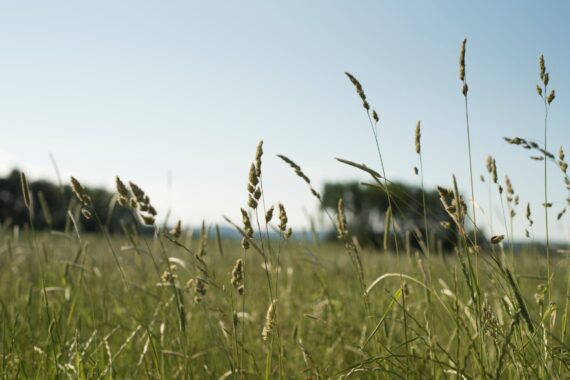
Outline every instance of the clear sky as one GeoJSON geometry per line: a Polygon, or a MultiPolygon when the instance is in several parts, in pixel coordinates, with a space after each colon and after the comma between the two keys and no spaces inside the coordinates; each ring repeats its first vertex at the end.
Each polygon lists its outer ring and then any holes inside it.
{"type": "MultiPolygon", "coordinates": [[[[521,199],[516,224],[517,236],[523,237],[524,205],[530,200],[535,216],[535,235],[543,237],[542,198],[542,164],[529,160],[527,152],[503,143],[501,136],[542,137],[543,106],[534,89],[538,79],[538,56],[544,53],[553,88],[558,92],[551,109],[549,140],[553,151],[562,143],[570,154],[570,76],[566,68],[570,59],[570,2],[564,1],[345,1],[122,1],[84,2],[56,1],[5,1],[0,4],[0,171],[19,166],[33,178],[56,178],[48,156],[52,152],[65,179],[72,174],[86,184],[112,187],[115,174],[142,185],[163,216],[171,206],[174,217],[196,226],[202,218],[218,223],[223,213],[239,221],[239,207],[245,205],[248,168],[259,139],[265,140],[264,183],[268,202],[284,202],[294,226],[306,225],[306,213],[315,213],[317,207],[303,183],[274,155],[282,152],[299,163],[319,188],[325,180],[366,178],[333,160],[335,155],[377,167],[375,147],[360,102],[343,72],[348,70],[359,78],[381,119],[380,136],[388,177],[417,184],[412,168],[418,163],[412,143],[416,121],[422,119],[425,179],[428,186],[449,185],[454,172],[465,194],[469,194],[468,169],[463,101],[458,76],[458,56],[461,40],[468,36],[467,63],[475,177],[484,172],[485,156],[496,156],[500,176],[508,172],[521,199]]],[[[551,165],[550,185],[554,219],[566,196],[559,171],[551,165]]],[[[568,221],[553,223],[552,231],[557,239],[567,239],[568,221]]],[[[476,198],[484,207],[487,203],[487,189],[476,181],[476,198]]]]}

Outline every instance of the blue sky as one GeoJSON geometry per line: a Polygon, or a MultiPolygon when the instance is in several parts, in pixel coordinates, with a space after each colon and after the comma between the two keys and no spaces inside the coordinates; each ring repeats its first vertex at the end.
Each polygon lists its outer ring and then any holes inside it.
{"type": "MultiPolygon", "coordinates": [[[[245,204],[247,172],[258,140],[265,140],[264,181],[268,202],[284,202],[294,226],[307,225],[306,213],[315,213],[316,205],[304,186],[274,155],[282,152],[298,162],[318,186],[328,180],[365,178],[332,159],[337,156],[377,166],[375,149],[362,107],[343,72],[348,70],[360,79],[371,103],[381,115],[380,136],[388,177],[417,184],[412,168],[418,162],[412,145],[415,122],[422,119],[425,179],[428,186],[448,185],[454,172],[468,194],[468,168],[463,103],[458,76],[458,53],[462,37],[468,37],[467,63],[475,177],[484,172],[484,159],[489,153],[497,158],[500,175],[509,174],[521,198],[515,230],[518,237],[523,236],[523,205],[530,201],[535,214],[535,236],[543,237],[541,164],[527,159],[528,153],[503,143],[501,136],[541,137],[544,108],[534,89],[538,79],[538,57],[543,52],[557,97],[551,109],[549,143],[554,151],[561,143],[569,151],[570,76],[567,72],[570,2],[503,1],[499,2],[414,1],[404,2],[372,1],[202,2],[108,1],[90,2],[20,1],[0,4],[0,171],[19,166],[33,178],[55,178],[48,154],[53,153],[64,177],[74,175],[87,184],[112,187],[114,175],[135,181],[147,191],[162,214],[172,207],[173,216],[195,226],[203,219],[217,223],[223,213],[239,220],[239,208],[245,204]]],[[[559,173],[552,165],[549,180],[553,202],[563,202],[566,196],[559,173]]],[[[551,227],[556,238],[566,240],[569,225],[564,220],[551,227]]],[[[476,198],[486,210],[487,190],[477,182],[476,198]]],[[[554,204],[553,217],[561,206],[554,204]]]]}

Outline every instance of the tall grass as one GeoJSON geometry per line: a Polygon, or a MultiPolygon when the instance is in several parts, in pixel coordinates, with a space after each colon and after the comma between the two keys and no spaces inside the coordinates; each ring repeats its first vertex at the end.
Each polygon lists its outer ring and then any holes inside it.
{"type": "MultiPolygon", "coordinates": [[[[141,186],[116,179],[116,206],[129,208],[135,218],[124,225],[125,235],[110,235],[92,206],[88,190],[72,177],[75,199],[68,211],[69,227],[64,231],[34,232],[33,204],[38,198],[46,221],[49,207],[21,175],[22,204],[29,212],[29,222],[23,232],[4,223],[0,228],[0,372],[3,379],[90,378],[289,379],[490,378],[565,378],[570,376],[569,339],[567,335],[570,270],[565,278],[555,276],[550,267],[568,264],[566,258],[550,256],[546,161],[555,161],[563,173],[566,187],[570,188],[563,149],[556,158],[546,150],[548,114],[555,92],[547,93],[548,78],[542,57],[539,64],[543,86],[537,88],[545,103],[544,145],[520,138],[506,139],[510,143],[539,151],[545,164],[546,256],[534,247],[515,253],[513,218],[518,199],[509,179],[505,179],[506,195],[499,180],[495,160],[488,158],[489,217],[492,222],[492,183],[496,185],[502,203],[505,194],[510,224],[504,215],[504,230],[495,223],[490,241],[481,241],[476,220],[467,95],[464,41],[460,55],[460,78],[463,84],[471,181],[471,207],[465,202],[454,174],[450,185],[437,187],[442,206],[452,222],[454,252],[434,255],[431,247],[442,246],[427,219],[435,211],[426,207],[419,122],[416,129],[416,146],[421,174],[422,200],[418,212],[424,224],[405,232],[384,165],[377,112],[372,109],[359,80],[347,73],[364,107],[379,162],[370,166],[339,158],[339,162],[367,175],[370,187],[385,192],[389,203],[383,252],[364,246],[352,235],[350,214],[342,197],[334,211],[324,207],[321,195],[300,165],[283,154],[278,156],[308,187],[307,195],[319,201],[340,241],[323,241],[316,245],[292,230],[285,206],[264,191],[262,174],[263,142],[258,143],[249,173],[244,205],[235,205],[240,223],[227,216],[226,222],[240,234],[241,241],[225,238],[217,224],[212,239],[209,224],[203,221],[198,236],[180,222],[169,228],[156,224],[159,215],[141,186]],[[100,235],[85,235],[77,218],[94,218],[101,229],[100,235]],[[398,236],[413,235],[420,243],[418,252],[400,250],[398,236]],[[513,260],[504,260],[504,241],[508,241],[513,260]],[[564,305],[561,319],[557,317],[557,305],[564,305]]],[[[534,224],[528,203],[526,216],[531,232],[534,224]]]]}

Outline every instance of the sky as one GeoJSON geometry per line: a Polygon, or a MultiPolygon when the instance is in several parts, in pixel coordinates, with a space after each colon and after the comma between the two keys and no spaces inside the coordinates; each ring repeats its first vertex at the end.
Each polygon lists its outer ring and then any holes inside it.
{"type": "MultiPolygon", "coordinates": [[[[300,230],[319,209],[305,186],[275,155],[284,153],[299,164],[319,190],[326,181],[366,180],[362,174],[333,160],[338,156],[378,168],[376,150],[365,112],[344,72],[349,71],[361,81],[371,104],[380,114],[379,136],[387,177],[411,184],[420,183],[412,168],[419,163],[414,150],[414,127],[421,120],[425,186],[450,185],[454,173],[464,194],[469,195],[469,170],[464,105],[458,73],[458,56],[462,38],[468,38],[466,59],[476,202],[484,209],[476,217],[485,224],[493,214],[495,233],[504,233],[501,210],[495,194],[493,213],[488,211],[488,188],[477,179],[485,170],[485,157],[494,155],[501,179],[507,172],[521,201],[515,221],[515,238],[524,237],[524,204],[532,204],[535,239],[544,238],[542,163],[529,160],[527,151],[505,144],[503,135],[543,139],[544,107],[534,88],[539,79],[538,56],[544,53],[550,82],[557,96],[550,109],[548,138],[549,150],[556,151],[561,144],[569,151],[570,75],[565,68],[570,59],[570,3],[565,1],[538,2],[534,1],[283,1],[107,1],[89,2],[27,1],[1,2],[0,8],[0,175],[18,166],[32,179],[56,179],[50,155],[54,157],[64,179],[73,175],[86,185],[112,187],[116,175],[141,185],[162,216],[170,210],[188,226],[197,226],[203,218],[210,223],[221,223],[223,214],[239,221],[239,208],[245,206],[248,170],[259,140],[264,140],[263,175],[267,203],[284,202],[291,224],[300,230]]],[[[548,178],[553,220],[567,197],[559,170],[551,164],[548,178]]],[[[568,221],[551,222],[551,236],[566,242],[570,231],[568,221]]]]}

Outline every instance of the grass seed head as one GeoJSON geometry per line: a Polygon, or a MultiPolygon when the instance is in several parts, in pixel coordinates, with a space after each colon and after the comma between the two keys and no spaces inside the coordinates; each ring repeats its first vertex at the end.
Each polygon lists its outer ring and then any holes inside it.
{"type": "Polygon", "coordinates": [[[547,103],[550,105],[555,98],[555,90],[551,90],[551,91],[548,96],[547,99],[547,103]]]}
{"type": "Polygon", "coordinates": [[[181,220],[178,220],[174,227],[169,231],[171,235],[175,238],[179,238],[181,236],[182,228],[181,224],[181,220]]]}
{"type": "Polygon", "coordinates": [[[265,216],[265,222],[268,223],[272,220],[273,215],[274,211],[274,206],[272,206],[266,211],[265,216]]]}
{"type": "Polygon", "coordinates": [[[529,226],[532,226],[533,224],[532,216],[531,212],[530,203],[527,203],[526,210],[526,218],[529,224],[529,226]]]}
{"type": "Polygon", "coordinates": [[[119,196],[127,199],[130,197],[130,193],[128,189],[121,179],[120,179],[117,175],[115,179],[116,181],[116,189],[119,196]]]}
{"type": "Polygon", "coordinates": [[[420,154],[421,150],[421,121],[418,121],[416,126],[415,133],[415,149],[417,154],[420,154]]]}
{"type": "Polygon", "coordinates": [[[514,189],[512,183],[510,179],[507,175],[505,175],[505,179],[506,189],[508,194],[513,195],[514,193],[514,189]]]}
{"type": "Polygon", "coordinates": [[[237,259],[234,268],[232,269],[231,276],[231,284],[237,289],[241,286],[243,285],[244,271],[244,263],[242,259],[237,259]]]}
{"type": "Polygon", "coordinates": [[[260,141],[257,146],[256,150],[255,159],[255,166],[257,178],[261,176],[261,169],[263,150],[263,140],[260,140],[260,141]]]}
{"type": "Polygon", "coordinates": [[[283,233],[287,228],[288,217],[287,216],[286,211],[282,203],[278,203],[279,214],[279,218],[280,222],[278,226],[279,230],[283,233]]]}
{"type": "Polygon", "coordinates": [[[70,178],[71,186],[72,190],[76,197],[82,204],[83,206],[88,207],[92,207],[92,202],[91,197],[87,194],[86,190],[81,184],[75,177],[71,176],[70,178]]]}
{"type": "Polygon", "coordinates": [[[129,182],[129,185],[135,198],[138,203],[146,203],[145,200],[145,194],[144,192],[139,186],[132,182],[129,182]]]}
{"type": "Polygon", "coordinates": [[[465,74],[466,70],[465,65],[465,58],[466,48],[467,38],[464,38],[461,45],[459,61],[459,79],[463,82],[465,82],[465,74]]]}
{"type": "Polygon", "coordinates": [[[491,170],[492,178],[493,181],[496,185],[498,182],[498,178],[496,162],[494,158],[492,160],[492,172],[491,170]]]}
{"type": "Polygon", "coordinates": [[[265,342],[270,338],[276,323],[276,317],[277,301],[275,298],[271,303],[267,311],[266,315],[265,322],[262,332],[262,337],[265,342]]]}
{"type": "Polygon", "coordinates": [[[546,71],[544,55],[541,54],[539,58],[539,62],[540,78],[543,82],[546,75],[546,71]]]}
{"type": "Polygon", "coordinates": [[[363,103],[363,106],[367,112],[370,110],[370,106],[366,99],[366,96],[363,90],[363,88],[359,81],[351,74],[347,72],[345,72],[346,75],[354,86],[356,90],[357,93],[361,99],[363,103]]]}
{"type": "Polygon", "coordinates": [[[498,244],[502,241],[504,240],[504,235],[495,235],[491,237],[490,242],[493,244],[498,244]]]}
{"type": "Polygon", "coordinates": [[[559,147],[558,155],[558,159],[559,159],[558,163],[559,167],[564,174],[566,174],[568,167],[568,165],[565,161],[565,154],[562,146],[559,147]]]}
{"type": "Polygon", "coordinates": [[[206,282],[205,280],[199,277],[197,277],[194,282],[194,289],[195,293],[194,300],[197,303],[201,302],[207,293],[206,282]]]}
{"type": "Polygon", "coordinates": [[[338,238],[344,240],[347,238],[349,234],[344,207],[344,202],[342,197],[338,199],[337,208],[337,216],[336,225],[338,234],[338,238]]]}

